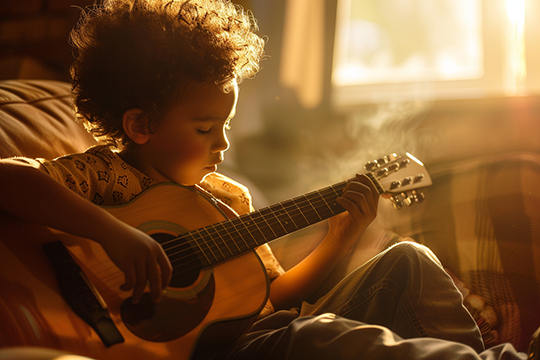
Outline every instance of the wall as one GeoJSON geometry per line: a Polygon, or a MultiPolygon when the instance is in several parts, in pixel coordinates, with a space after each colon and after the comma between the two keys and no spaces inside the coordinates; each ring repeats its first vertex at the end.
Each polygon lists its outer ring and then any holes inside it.
{"type": "Polygon", "coordinates": [[[68,35],[70,30],[76,22],[80,13],[80,7],[92,4],[92,0],[3,0],[0,4],[0,78],[29,77],[68,79],[68,68],[72,58],[71,50],[68,44],[68,35]]]}

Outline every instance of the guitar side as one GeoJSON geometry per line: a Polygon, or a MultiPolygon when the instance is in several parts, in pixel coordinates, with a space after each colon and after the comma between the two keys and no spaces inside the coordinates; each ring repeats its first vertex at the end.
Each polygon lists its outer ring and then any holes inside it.
{"type": "MultiPolygon", "coordinates": [[[[138,318],[129,326],[129,293],[119,291],[124,276],[109,259],[99,245],[41,227],[32,226],[8,219],[4,222],[8,230],[1,234],[1,262],[0,283],[3,290],[0,309],[0,321],[8,327],[0,336],[0,346],[42,346],[99,359],[114,359],[128,357],[135,359],[189,359],[196,344],[200,342],[212,344],[230,339],[214,338],[215,328],[222,326],[227,327],[227,333],[238,335],[256,316],[265,303],[269,292],[265,271],[257,255],[250,252],[202,272],[192,284],[180,287],[171,286],[166,289],[161,303],[151,310],[155,313],[152,320],[138,318]],[[74,313],[60,296],[54,275],[40,247],[29,248],[19,240],[28,236],[41,238],[44,243],[61,239],[74,256],[104,300],[114,322],[125,341],[107,348],[93,330],[74,313]],[[209,304],[202,314],[193,310],[204,301],[209,304]]],[[[195,192],[180,186],[166,185],[152,188],[124,206],[107,208],[114,216],[152,235],[158,234],[174,236],[183,231],[190,231],[223,220],[224,216],[212,204],[195,192]]],[[[133,308],[132,314],[138,315],[142,308],[133,308]]],[[[141,306],[154,306],[141,300],[141,306]]]]}

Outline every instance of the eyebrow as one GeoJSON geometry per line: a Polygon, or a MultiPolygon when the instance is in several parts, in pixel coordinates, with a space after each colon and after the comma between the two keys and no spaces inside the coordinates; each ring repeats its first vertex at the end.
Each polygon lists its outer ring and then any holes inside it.
{"type": "Polygon", "coordinates": [[[221,119],[217,117],[209,116],[205,117],[199,117],[193,118],[194,121],[201,122],[210,122],[221,121],[221,119]]]}

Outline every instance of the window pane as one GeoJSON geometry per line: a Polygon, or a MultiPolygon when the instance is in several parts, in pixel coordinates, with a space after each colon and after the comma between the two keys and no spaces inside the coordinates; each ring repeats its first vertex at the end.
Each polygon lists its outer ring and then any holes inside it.
{"type": "Polygon", "coordinates": [[[337,86],[385,83],[476,79],[483,77],[482,13],[481,0],[339,0],[333,80],[337,86]]]}

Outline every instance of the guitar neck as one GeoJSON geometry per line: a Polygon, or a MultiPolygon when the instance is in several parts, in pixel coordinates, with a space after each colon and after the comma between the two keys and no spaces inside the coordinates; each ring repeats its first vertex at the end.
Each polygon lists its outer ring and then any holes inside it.
{"type": "MultiPolygon", "coordinates": [[[[184,234],[178,239],[172,240],[188,244],[196,253],[203,268],[214,266],[221,262],[242,254],[266,243],[329,218],[346,210],[335,201],[342,193],[347,184],[354,179],[351,179],[296,197],[239,217],[231,219],[184,234]]],[[[367,175],[372,181],[380,194],[385,193],[393,195],[390,199],[396,209],[421,201],[422,197],[417,194],[415,189],[431,185],[431,180],[422,163],[408,152],[404,157],[394,154],[366,164],[367,175]]],[[[177,247],[169,242],[164,247],[170,259],[176,254],[166,250],[177,247]]]]}
{"type": "Polygon", "coordinates": [[[203,268],[214,266],[221,262],[242,254],[266,243],[329,218],[346,210],[335,201],[351,179],[276,204],[244,215],[215,224],[182,235],[181,240],[190,243],[192,248],[198,250],[198,256],[203,268]]]}

